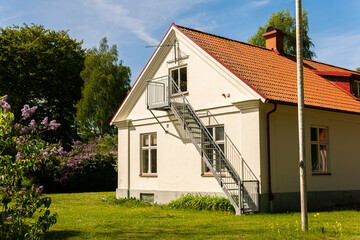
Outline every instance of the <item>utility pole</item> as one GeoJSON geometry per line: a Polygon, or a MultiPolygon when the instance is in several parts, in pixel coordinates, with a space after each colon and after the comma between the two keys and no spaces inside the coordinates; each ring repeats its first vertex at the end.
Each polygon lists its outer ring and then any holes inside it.
{"type": "Polygon", "coordinates": [[[307,186],[306,181],[305,146],[305,140],[304,117],[304,94],[303,71],[303,52],[302,29],[302,11],[301,0],[296,0],[296,47],[297,69],[297,77],[298,99],[298,120],[299,142],[299,162],[300,184],[300,191],[301,211],[302,229],[304,231],[308,230],[307,203],[307,186]]]}

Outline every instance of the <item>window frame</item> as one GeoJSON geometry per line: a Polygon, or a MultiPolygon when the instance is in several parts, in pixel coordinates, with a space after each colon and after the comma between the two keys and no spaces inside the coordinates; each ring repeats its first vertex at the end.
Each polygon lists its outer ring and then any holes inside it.
{"type": "MultiPolygon", "coordinates": [[[[169,69],[169,76],[175,81],[177,86],[181,91],[183,93],[188,93],[188,69],[187,65],[184,65],[180,66],[172,68],[169,69]],[[181,90],[181,74],[180,70],[182,69],[185,68],[186,72],[186,88],[185,90],[181,90]],[[178,72],[177,80],[173,79],[173,77],[172,72],[177,70],[178,72]]],[[[174,89],[171,89],[171,95],[175,95],[179,93],[177,92],[173,92],[174,89]]]]}
{"type": "MultiPolygon", "coordinates": [[[[223,150],[225,155],[225,129],[224,124],[218,124],[216,125],[212,125],[206,126],[207,130],[212,129],[210,133],[214,138],[215,142],[221,147],[222,144],[223,146],[223,150]],[[223,129],[223,139],[219,140],[216,140],[216,128],[219,128],[217,127],[222,127],[223,129]]],[[[206,171],[208,168],[204,161],[203,161],[201,157],[202,168],[201,166],[201,176],[206,177],[211,176],[209,177],[213,176],[209,168],[209,171],[206,171]]],[[[206,144],[204,141],[202,144],[206,144]]],[[[216,163],[215,164],[216,166],[216,163]]]]}
{"type": "Polygon", "coordinates": [[[158,164],[157,165],[158,158],[157,147],[158,137],[156,132],[149,132],[151,133],[146,133],[140,134],[140,176],[151,177],[155,177],[157,176],[158,168],[157,170],[158,164]],[[148,160],[147,165],[148,170],[146,173],[144,170],[144,160],[145,162],[144,155],[144,151],[147,151],[148,157],[147,162],[148,160]],[[155,171],[153,171],[152,154],[153,150],[155,150],[156,154],[155,163],[155,171]],[[144,146],[144,137],[148,138],[149,145],[148,146],[144,146]],[[156,145],[152,145],[152,136],[155,136],[156,141],[156,145]]]}
{"type": "Polygon", "coordinates": [[[357,98],[360,98],[360,80],[355,80],[357,79],[353,80],[352,84],[351,85],[352,94],[357,98]]]}
{"type": "Polygon", "coordinates": [[[315,175],[329,175],[331,174],[330,170],[330,160],[329,135],[329,128],[325,126],[311,126],[310,129],[310,152],[311,166],[312,174],[315,175]],[[321,154],[321,146],[325,146],[325,159],[326,160],[322,163],[325,164],[325,168],[323,165],[322,168],[319,163],[318,164],[320,167],[314,168],[313,150],[313,146],[316,146],[317,152],[317,162],[323,161],[323,157],[324,155],[321,154]],[[319,133],[320,129],[324,129],[325,131],[325,141],[321,140],[320,141],[319,133]],[[312,140],[312,129],[316,129],[316,140],[312,140]]]}

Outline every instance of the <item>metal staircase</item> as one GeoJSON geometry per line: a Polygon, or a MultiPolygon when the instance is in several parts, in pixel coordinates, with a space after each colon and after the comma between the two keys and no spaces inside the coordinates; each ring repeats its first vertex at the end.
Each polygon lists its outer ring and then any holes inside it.
{"type": "Polygon", "coordinates": [[[225,144],[221,146],[215,141],[214,137],[203,123],[185,96],[179,89],[176,83],[168,76],[152,79],[147,81],[147,106],[155,118],[156,117],[151,110],[171,110],[200,154],[204,162],[220,185],[223,191],[233,206],[237,215],[247,212],[258,211],[258,192],[259,182],[246,163],[237,149],[225,132],[224,137],[225,144]]]}

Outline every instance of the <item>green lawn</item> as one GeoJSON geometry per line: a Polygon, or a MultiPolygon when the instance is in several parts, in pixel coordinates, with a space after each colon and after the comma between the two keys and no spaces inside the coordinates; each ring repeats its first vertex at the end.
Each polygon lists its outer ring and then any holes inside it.
{"type": "Polygon", "coordinates": [[[337,211],[331,212],[309,213],[309,223],[310,229],[308,233],[301,232],[300,213],[278,214],[253,214],[238,216],[228,213],[187,210],[176,210],[158,206],[125,206],[113,204],[106,200],[110,196],[114,196],[114,192],[96,193],[56,194],[49,194],[52,199],[51,211],[58,213],[58,221],[47,233],[47,239],[360,239],[360,211],[337,211]]]}

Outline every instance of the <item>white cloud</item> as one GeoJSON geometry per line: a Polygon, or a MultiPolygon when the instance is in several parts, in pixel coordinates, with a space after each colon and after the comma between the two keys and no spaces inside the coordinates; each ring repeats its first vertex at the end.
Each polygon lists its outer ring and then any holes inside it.
{"type": "Polygon", "coordinates": [[[317,55],[317,60],[327,63],[350,69],[354,70],[358,67],[360,67],[360,33],[354,31],[349,32],[345,32],[339,33],[335,35],[328,33],[314,36],[313,41],[315,45],[315,51],[317,55]]]}
{"type": "Polygon", "coordinates": [[[252,8],[260,7],[266,5],[270,3],[270,0],[262,0],[258,1],[251,1],[248,3],[248,7],[254,7],[252,8]]]}
{"type": "Polygon", "coordinates": [[[123,1],[99,0],[93,0],[89,1],[83,0],[83,4],[87,7],[93,9],[101,20],[105,20],[110,24],[125,29],[150,45],[158,44],[159,40],[154,38],[151,34],[153,30],[163,26],[163,24],[183,13],[188,9],[191,9],[194,5],[207,1],[205,0],[184,0],[180,2],[176,1],[170,1],[166,0],[156,1],[147,0],[141,1],[129,1],[127,0],[123,1]]]}

